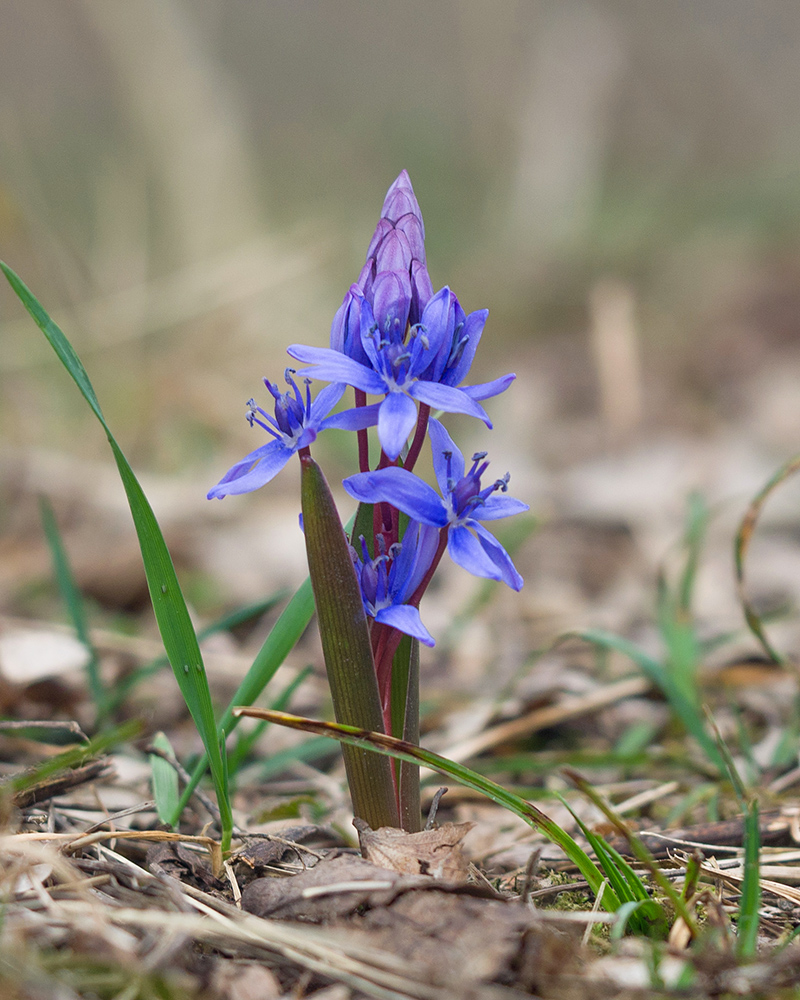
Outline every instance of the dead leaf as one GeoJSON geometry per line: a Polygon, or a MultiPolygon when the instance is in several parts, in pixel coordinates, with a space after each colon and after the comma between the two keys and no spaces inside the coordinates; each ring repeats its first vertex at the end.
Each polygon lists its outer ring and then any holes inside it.
{"type": "Polygon", "coordinates": [[[448,822],[436,829],[410,833],[390,827],[383,827],[373,831],[363,819],[356,818],[353,822],[358,832],[360,845],[363,857],[374,864],[398,873],[424,875],[450,882],[466,882],[468,873],[468,863],[461,848],[461,842],[474,824],[470,823],[453,824],[448,822]]]}
{"type": "MultiPolygon", "coordinates": [[[[365,906],[385,905],[393,898],[400,887],[415,884],[414,880],[404,879],[397,873],[380,868],[355,855],[345,854],[326,858],[315,866],[291,877],[270,877],[258,878],[245,887],[242,894],[242,908],[261,917],[307,920],[320,923],[351,914],[365,906]]],[[[430,883],[417,875],[417,882],[430,883]]]]}
{"type": "Polygon", "coordinates": [[[180,843],[158,843],[147,849],[147,867],[156,875],[166,874],[204,891],[223,891],[227,886],[213,875],[209,861],[180,843]]]}

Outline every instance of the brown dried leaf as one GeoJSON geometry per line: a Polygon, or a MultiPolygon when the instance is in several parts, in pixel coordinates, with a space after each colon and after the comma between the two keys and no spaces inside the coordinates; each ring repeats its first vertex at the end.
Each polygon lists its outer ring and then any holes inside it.
{"type": "Polygon", "coordinates": [[[395,828],[383,827],[373,831],[363,820],[357,818],[353,821],[358,832],[360,845],[363,857],[374,864],[399,873],[431,876],[436,879],[452,882],[466,882],[468,874],[468,863],[461,848],[461,842],[474,824],[470,823],[453,824],[448,822],[436,829],[410,833],[395,828]]]}
{"type": "MultiPolygon", "coordinates": [[[[245,887],[242,894],[242,906],[247,911],[263,917],[306,920],[316,922],[327,922],[338,917],[346,916],[365,906],[386,905],[396,894],[398,887],[415,884],[415,880],[403,879],[397,873],[380,868],[355,855],[339,855],[321,861],[316,866],[291,877],[272,877],[258,878],[245,887]]],[[[430,880],[417,878],[424,884],[430,880]]]]}
{"type": "Polygon", "coordinates": [[[180,843],[157,843],[147,850],[147,867],[156,875],[166,874],[204,891],[223,891],[226,885],[214,876],[207,858],[192,851],[180,843]]]}

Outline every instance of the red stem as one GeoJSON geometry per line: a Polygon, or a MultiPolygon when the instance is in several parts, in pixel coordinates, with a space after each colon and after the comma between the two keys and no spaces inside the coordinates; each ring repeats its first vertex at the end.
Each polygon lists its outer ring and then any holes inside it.
{"type": "MultiPolygon", "coordinates": [[[[359,466],[360,472],[369,472],[369,448],[368,433],[366,428],[357,431],[359,466]]],[[[366,406],[366,393],[362,390],[354,388],[356,407],[362,407],[366,406]]]]}
{"type": "Polygon", "coordinates": [[[420,404],[415,434],[403,467],[409,471],[413,470],[415,464],[419,456],[426,434],[428,421],[430,414],[430,406],[421,402],[420,404]]]}

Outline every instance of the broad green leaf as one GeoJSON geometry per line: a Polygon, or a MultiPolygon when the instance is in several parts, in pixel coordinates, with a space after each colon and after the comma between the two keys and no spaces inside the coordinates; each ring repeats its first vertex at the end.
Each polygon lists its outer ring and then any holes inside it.
{"type": "MultiPolygon", "coordinates": [[[[382,731],[383,719],[365,609],[345,534],[330,490],[320,468],[307,451],[301,452],[301,495],[305,542],[321,640],[336,720],[364,729],[382,731]]],[[[388,760],[373,757],[362,749],[346,746],[343,750],[347,778],[355,813],[373,828],[398,825],[399,819],[391,766],[388,760]]]]}

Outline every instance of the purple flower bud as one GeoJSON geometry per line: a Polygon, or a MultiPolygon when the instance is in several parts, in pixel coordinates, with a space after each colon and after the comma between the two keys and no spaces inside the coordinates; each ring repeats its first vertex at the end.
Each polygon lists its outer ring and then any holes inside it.
{"type": "MultiPolygon", "coordinates": [[[[368,247],[366,262],[355,284],[371,307],[378,330],[394,339],[403,339],[408,323],[412,326],[418,323],[425,307],[433,296],[433,288],[425,266],[424,226],[420,210],[407,172],[403,170],[387,192],[380,218],[368,247]]],[[[357,335],[358,319],[352,307],[352,300],[347,297],[334,319],[331,331],[331,348],[363,364],[368,364],[357,335]]]]}

